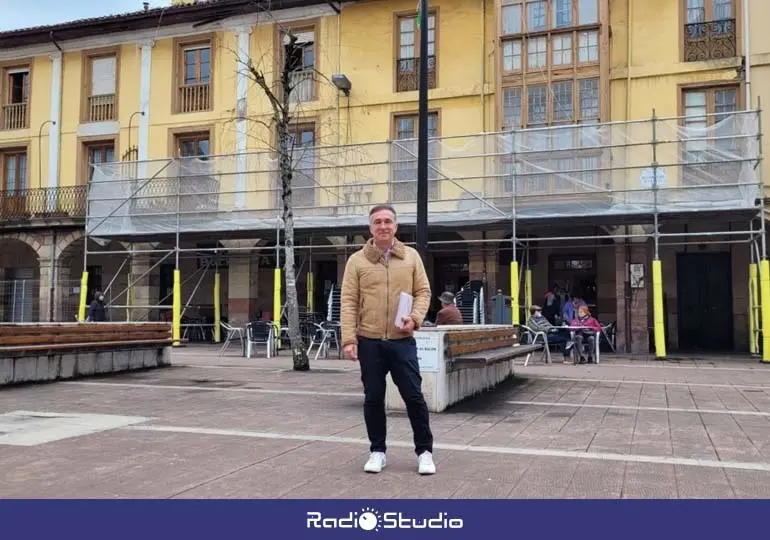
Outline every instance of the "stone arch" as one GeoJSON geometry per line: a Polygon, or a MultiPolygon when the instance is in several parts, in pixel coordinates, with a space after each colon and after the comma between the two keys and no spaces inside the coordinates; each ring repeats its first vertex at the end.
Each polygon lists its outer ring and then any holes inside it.
{"type": "Polygon", "coordinates": [[[39,256],[43,247],[43,242],[35,235],[23,232],[19,232],[15,233],[11,233],[0,235],[0,241],[7,240],[17,240],[27,245],[34,251],[37,256],[39,256]]]}

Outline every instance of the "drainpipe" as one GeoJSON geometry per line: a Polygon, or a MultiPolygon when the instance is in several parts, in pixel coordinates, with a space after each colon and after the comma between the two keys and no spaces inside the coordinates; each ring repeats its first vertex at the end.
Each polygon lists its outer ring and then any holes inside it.
{"type": "Polygon", "coordinates": [[[745,79],[745,109],[748,111],[751,107],[751,78],[750,74],[751,70],[750,49],[750,33],[749,2],[752,0],[742,0],[743,13],[742,20],[743,26],[744,47],[745,79]]]}
{"type": "Polygon", "coordinates": [[[626,41],[627,60],[626,91],[626,121],[630,120],[631,109],[630,104],[630,99],[631,91],[630,87],[631,83],[631,60],[632,26],[631,22],[632,18],[632,0],[626,0],[627,13],[626,34],[627,32],[626,41]]]}

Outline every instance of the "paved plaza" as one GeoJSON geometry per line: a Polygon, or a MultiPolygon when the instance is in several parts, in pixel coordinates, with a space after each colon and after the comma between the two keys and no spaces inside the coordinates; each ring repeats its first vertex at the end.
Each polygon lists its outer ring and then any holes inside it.
{"type": "Polygon", "coordinates": [[[173,368],[0,390],[0,497],[93,498],[723,498],[770,497],[770,367],[748,358],[689,359],[661,362],[604,355],[601,365],[577,366],[560,364],[517,366],[517,377],[499,388],[432,417],[438,474],[419,477],[406,413],[389,413],[389,463],[380,475],[369,475],[361,471],[369,450],[362,414],[362,393],[357,364],[337,359],[316,360],[310,373],[292,373],[289,357],[244,359],[232,352],[220,357],[216,347],[192,346],[174,350],[173,368]]]}

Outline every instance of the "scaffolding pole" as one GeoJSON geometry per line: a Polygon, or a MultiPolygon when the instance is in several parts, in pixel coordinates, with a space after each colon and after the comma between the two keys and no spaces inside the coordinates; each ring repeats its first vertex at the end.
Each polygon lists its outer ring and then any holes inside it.
{"type": "Polygon", "coordinates": [[[517,258],[516,200],[517,169],[517,162],[515,146],[516,131],[512,130],[512,137],[514,142],[512,146],[513,166],[512,175],[511,203],[512,207],[511,216],[512,238],[511,236],[512,256],[510,270],[511,303],[512,321],[512,325],[520,325],[519,280],[519,272],[517,258]]]}
{"type": "Polygon", "coordinates": [[[653,309],[655,354],[658,359],[664,359],[666,355],[666,346],[663,297],[662,267],[659,255],[659,241],[660,237],[658,207],[658,192],[659,188],[657,154],[656,112],[653,108],[652,123],[653,191],[653,215],[654,223],[653,227],[654,255],[652,263],[653,283],[653,309]]]}
{"type": "Polygon", "coordinates": [[[770,363],[770,263],[767,258],[767,248],[764,187],[763,180],[763,159],[762,111],[761,100],[758,96],[758,109],[756,113],[758,120],[757,138],[758,152],[757,168],[758,172],[757,176],[760,222],[760,242],[761,254],[760,269],[760,287],[762,347],[762,363],[770,363]]]}
{"type": "Polygon", "coordinates": [[[180,228],[181,194],[181,175],[178,171],[177,178],[177,209],[175,239],[175,267],[173,275],[172,325],[173,346],[181,346],[181,280],[179,264],[180,248],[180,228]]]}

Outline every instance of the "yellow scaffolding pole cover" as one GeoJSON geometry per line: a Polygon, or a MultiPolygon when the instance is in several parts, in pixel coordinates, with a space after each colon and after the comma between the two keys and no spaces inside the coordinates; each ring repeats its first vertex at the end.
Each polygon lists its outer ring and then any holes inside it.
{"type": "Polygon", "coordinates": [[[519,287],[519,269],[518,262],[514,260],[511,264],[510,269],[511,300],[512,320],[513,325],[520,325],[519,287]]]}
{"type": "Polygon", "coordinates": [[[172,333],[173,345],[176,346],[180,345],[181,337],[181,275],[180,270],[175,269],[173,275],[173,292],[172,315],[172,333]]]}
{"type": "Polygon", "coordinates": [[[307,272],[306,286],[307,288],[307,311],[311,314],[314,310],[314,275],[312,271],[307,272]]]}
{"type": "Polygon", "coordinates": [[[82,274],[79,301],[78,318],[79,322],[85,322],[86,316],[86,304],[88,288],[88,272],[84,271],[82,274]]]}
{"type": "Polygon", "coordinates": [[[654,323],[654,336],[656,357],[665,359],[666,355],[665,327],[664,320],[663,296],[662,273],[661,260],[652,260],[653,280],[653,301],[654,323]]]}
{"type": "Polygon", "coordinates": [[[276,344],[280,349],[281,308],[281,297],[282,293],[281,272],[281,268],[275,268],[274,273],[274,291],[273,314],[273,319],[276,335],[276,344]]]}
{"type": "Polygon", "coordinates": [[[763,259],[760,263],[760,284],[761,306],[762,351],[762,362],[766,363],[770,362],[770,261],[763,259]]]}
{"type": "Polygon", "coordinates": [[[755,311],[757,307],[757,298],[758,270],[756,262],[749,264],[749,343],[750,353],[754,354],[758,353],[758,323],[758,313],[755,311]]]}
{"type": "Polygon", "coordinates": [[[220,343],[221,339],[221,323],[220,300],[220,272],[216,270],[214,277],[214,294],[213,292],[214,300],[214,343],[220,343]]]}

